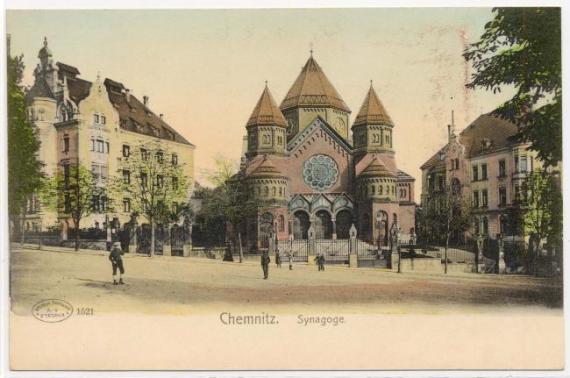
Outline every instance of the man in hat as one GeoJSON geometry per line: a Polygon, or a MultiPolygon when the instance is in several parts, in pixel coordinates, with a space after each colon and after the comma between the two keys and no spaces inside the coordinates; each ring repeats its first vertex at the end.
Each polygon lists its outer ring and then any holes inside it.
{"type": "Polygon", "coordinates": [[[109,259],[112,263],[113,277],[113,284],[116,285],[120,284],[124,284],[122,277],[125,271],[124,270],[122,256],[124,253],[121,248],[120,242],[114,242],[110,252],[109,259]],[[119,270],[119,279],[117,282],[117,270],[119,270]]]}
{"type": "Polygon", "coordinates": [[[269,278],[268,277],[268,273],[269,269],[270,259],[268,251],[264,251],[261,257],[261,265],[263,270],[264,278],[265,279],[269,278]]]}

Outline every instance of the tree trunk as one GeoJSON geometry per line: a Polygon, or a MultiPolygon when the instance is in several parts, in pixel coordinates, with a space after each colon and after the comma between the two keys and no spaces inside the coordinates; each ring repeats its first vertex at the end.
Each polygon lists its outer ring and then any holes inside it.
{"type": "Polygon", "coordinates": [[[153,220],[150,220],[151,230],[151,238],[150,251],[149,256],[151,257],[155,255],[155,224],[153,220]]]}
{"type": "Polygon", "coordinates": [[[79,242],[80,238],[79,231],[79,220],[74,220],[75,226],[75,241],[74,250],[77,251],[79,250],[79,242]]]}
{"type": "Polygon", "coordinates": [[[238,232],[238,239],[239,247],[238,245],[239,251],[239,262],[242,263],[243,261],[243,252],[241,236],[241,232],[238,232]]]}
{"type": "Polygon", "coordinates": [[[449,232],[446,237],[446,242],[444,254],[444,273],[447,274],[448,272],[448,252],[450,235],[449,232]]]}

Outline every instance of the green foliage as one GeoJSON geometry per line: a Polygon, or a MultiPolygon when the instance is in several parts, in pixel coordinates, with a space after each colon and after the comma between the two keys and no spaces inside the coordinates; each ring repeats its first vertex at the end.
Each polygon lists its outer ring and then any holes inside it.
{"type": "Polygon", "coordinates": [[[172,164],[167,157],[172,153],[160,143],[147,144],[132,147],[130,157],[123,159],[122,169],[111,179],[110,196],[115,206],[122,206],[123,198],[129,198],[131,206],[131,211],[144,216],[151,224],[156,223],[165,224],[178,219],[182,216],[191,214],[186,206],[188,202],[188,191],[189,185],[183,170],[183,164],[172,164]],[[123,172],[129,172],[129,181],[124,177],[123,172]]]}
{"type": "Polygon", "coordinates": [[[487,23],[479,41],[470,45],[464,54],[465,59],[471,62],[475,71],[467,88],[484,88],[495,93],[506,87],[514,87],[516,91],[515,95],[501,106],[495,110],[496,114],[518,125],[520,130],[516,138],[521,142],[529,142],[532,150],[537,151],[539,158],[548,166],[555,166],[562,158],[562,88],[561,65],[561,23],[560,8],[540,8],[521,7],[517,8],[494,8],[494,19],[487,23]]]}
{"type": "MultiPolygon", "coordinates": [[[[241,176],[237,173],[236,164],[227,159],[217,158],[215,164],[215,169],[210,172],[208,176],[209,180],[217,186],[212,189],[205,189],[203,193],[203,203],[200,216],[205,227],[205,234],[217,239],[215,233],[219,232],[224,229],[227,224],[231,224],[235,230],[242,229],[248,219],[256,219],[260,205],[253,197],[247,185],[241,176]]],[[[234,233],[231,237],[235,237],[234,233]]]]}
{"type": "MultiPolygon", "coordinates": [[[[44,181],[43,189],[40,193],[40,197],[43,205],[61,214],[65,214],[73,219],[74,226],[76,231],[80,230],[80,223],[82,219],[96,211],[96,203],[93,197],[105,197],[105,192],[104,188],[98,185],[90,170],[81,165],[68,165],[62,167],[56,171],[52,177],[48,177],[44,181]]],[[[75,249],[79,249],[79,232],[76,233],[75,249]]]]}
{"type": "Polygon", "coordinates": [[[22,55],[18,57],[8,57],[8,86],[7,90],[8,100],[8,188],[9,213],[11,217],[20,215],[30,195],[38,189],[42,182],[42,164],[37,158],[40,144],[36,136],[36,131],[26,117],[26,109],[25,96],[20,85],[24,68],[22,55]]]}

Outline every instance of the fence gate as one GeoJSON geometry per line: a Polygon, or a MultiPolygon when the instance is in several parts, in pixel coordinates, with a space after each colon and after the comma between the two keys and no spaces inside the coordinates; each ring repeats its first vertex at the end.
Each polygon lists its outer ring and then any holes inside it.
{"type": "Polygon", "coordinates": [[[382,268],[390,267],[390,254],[389,250],[376,240],[368,241],[370,240],[360,240],[356,239],[357,262],[357,266],[360,267],[384,267],[382,268]]]}
{"type": "Polygon", "coordinates": [[[325,258],[325,264],[349,264],[349,247],[350,239],[338,239],[334,240],[330,239],[316,239],[315,242],[315,255],[323,254],[325,258]]]}
{"type": "MultiPolygon", "coordinates": [[[[148,224],[142,224],[141,227],[137,228],[137,235],[138,247],[137,252],[146,254],[150,253],[151,237],[151,226],[148,224]]],[[[163,227],[157,225],[155,228],[155,254],[162,255],[163,251],[163,246],[165,235],[165,231],[163,227]]]]}
{"type": "Polygon", "coordinates": [[[184,227],[181,227],[174,225],[171,230],[171,235],[170,239],[171,243],[171,252],[172,256],[183,256],[183,250],[185,234],[184,233],[184,227]]]}
{"type": "Polygon", "coordinates": [[[282,256],[282,262],[287,263],[289,258],[289,254],[292,254],[294,262],[308,262],[308,248],[309,250],[308,240],[303,239],[288,241],[278,241],[278,247],[281,252],[282,256]]]}

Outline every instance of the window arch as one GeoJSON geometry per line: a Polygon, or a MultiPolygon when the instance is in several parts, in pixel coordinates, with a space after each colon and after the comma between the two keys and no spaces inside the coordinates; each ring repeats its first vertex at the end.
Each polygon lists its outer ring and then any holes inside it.
{"type": "Polygon", "coordinates": [[[285,230],[285,219],[283,215],[279,215],[278,220],[278,231],[280,232],[284,232],[285,230]]]}

